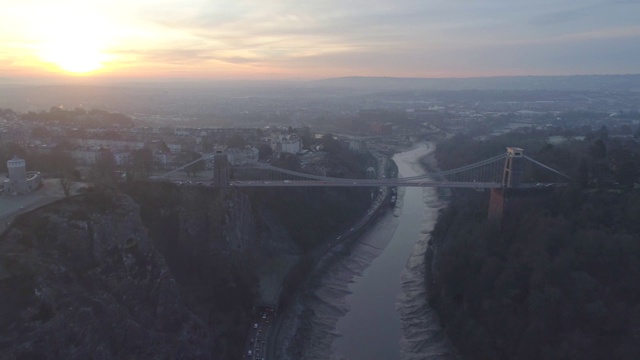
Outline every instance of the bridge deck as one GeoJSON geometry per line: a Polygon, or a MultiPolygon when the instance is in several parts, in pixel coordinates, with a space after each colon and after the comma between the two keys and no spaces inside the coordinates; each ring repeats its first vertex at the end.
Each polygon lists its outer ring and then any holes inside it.
{"type": "MultiPolygon", "coordinates": [[[[262,163],[245,166],[229,167],[225,157],[222,162],[214,161],[218,165],[214,169],[215,179],[200,180],[177,178],[168,178],[179,170],[197,162],[204,160],[205,156],[191,162],[162,176],[151,178],[152,181],[167,181],[182,184],[214,187],[218,186],[253,187],[373,187],[400,186],[450,188],[471,188],[480,189],[509,187],[526,188],[546,188],[554,185],[554,183],[523,184],[519,181],[515,184],[509,183],[505,185],[504,174],[521,173],[521,171],[508,170],[505,161],[513,160],[511,156],[507,153],[454,169],[433,174],[428,174],[405,178],[345,179],[303,173],[275,167],[262,163]],[[432,179],[447,179],[438,181],[432,179]]],[[[557,171],[526,156],[517,158],[528,160],[532,163],[565,178],[569,177],[557,171]]]]}
{"type": "Polygon", "coordinates": [[[420,187],[457,188],[498,188],[502,187],[502,183],[488,182],[474,182],[470,183],[460,182],[418,181],[401,181],[401,179],[395,180],[392,179],[386,180],[348,179],[342,181],[312,180],[284,180],[264,181],[260,180],[252,181],[230,181],[228,186],[245,187],[370,187],[393,186],[420,187]]]}

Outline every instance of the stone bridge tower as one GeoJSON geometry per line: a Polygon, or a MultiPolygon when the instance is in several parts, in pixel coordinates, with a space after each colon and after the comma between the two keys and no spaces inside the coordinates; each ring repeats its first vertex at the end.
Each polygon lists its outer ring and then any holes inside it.
{"type": "Polygon", "coordinates": [[[504,165],[502,181],[502,188],[498,189],[492,189],[491,192],[489,204],[488,219],[500,222],[502,220],[506,206],[508,202],[508,194],[522,185],[523,179],[524,156],[523,154],[524,150],[517,147],[507,147],[507,157],[504,165]]]}
{"type": "Polygon", "coordinates": [[[507,147],[507,158],[505,159],[505,163],[503,173],[503,179],[502,183],[504,187],[512,188],[521,186],[522,182],[523,174],[523,154],[524,150],[520,148],[514,147],[507,147]]]}
{"type": "Polygon", "coordinates": [[[228,186],[229,180],[229,166],[227,156],[223,151],[217,151],[213,157],[213,182],[216,187],[224,187],[228,186]]]}

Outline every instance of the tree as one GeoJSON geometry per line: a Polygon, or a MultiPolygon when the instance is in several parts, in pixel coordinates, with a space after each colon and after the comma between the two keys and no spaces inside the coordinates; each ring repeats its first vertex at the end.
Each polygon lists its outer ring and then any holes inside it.
{"type": "Polygon", "coordinates": [[[245,146],[246,142],[242,136],[238,134],[234,134],[231,138],[229,138],[227,142],[227,146],[230,148],[241,148],[245,146]]]}
{"type": "Polygon", "coordinates": [[[582,159],[579,165],[578,169],[579,183],[582,188],[586,188],[587,187],[589,182],[588,173],[588,168],[585,159],[582,159]]]}
{"type": "Polygon", "coordinates": [[[273,166],[293,171],[300,171],[300,164],[298,158],[294,154],[286,153],[281,153],[278,159],[272,163],[273,166]]]}
{"type": "Polygon", "coordinates": [[[164,140],[160,140],[158,146],[158,150],[164,153],[169,153],[170,151],[169,147],[168,146],[164,140]]]}
{"type": "Polygon", "coordinates": [[[314,140],[313,135],[309,127],[305,126],[302,130],[299,135],[302,141],[302,144],[304,148],[308,149],[312,144],[314,140]]]}
{"type": "Polygon", "coordinates": [[[99,137],[104,139],[115,140],[120,139],[123,137],[122,136],[119,132],[111,130],[107,131],[106,131],[100,134],[99,137]]]}
{"type": "Polygon", "coordinates": [[[635,139],[639,139],[640,137],[640,127],[638,127],[636,131],[635,131],[633,135],[635,139]]]}
{"type": "Polygon", "coordinates": [[[46,127],[42,126],[35,126],[35,127],[31,129],[31,135],[32,137],[41,138],[46,138],[52,135],[51,134],[50,132],[46,127]]]}
{"type": "Polygon", "coordinates": [[[603,141],[602,139],[598,139],[591,148],[591,153],[594,158],[599,159],[603,159],[606,157],[607,151],[606,146],[603,141]]]}
{"type": "Polygon", "coordinates": [[[269,158],[273,155],[273,151],[271,147],[269,145],[265,144],[261,144],[258,148],[259,152],[259,159],[261,160],[265,160],[269,158]]]}
{"type": "Polygon", "coordinates": [[[620,133],[623,135],[631,135],[633,134],[633,130],[632,129],[629,125],[625,124],[622,124],[620,128],[620,133]]]}
{"type": "MultiPolygon", "coordinates": [[[[200,160],[191,164],[183,169],[187,172],[187,176],[196,176],[198,172],[204,170],[205,164],[203,160],[200,160]]],[[[188,152],[186,157],[185,158],[187,162],[192,162],[202,157],[202,155],[194,151],[190,151],[192,152],[188,152]]]]}
{"type": "Polygon", "coordinates": [[[87,112],[86,111],[84,108],[76,107],[72,110],[73,115],[77,117],[78,116],[82,116],[86,115],[87,112]]]}
{"type": "Polygon", "coordinates": [[[616,177],[617,181],[621,184],[627,185],[631,185],[637,180],[639,173],[637,165],[634,160],[626,160],[621,162],[621,164],[617,167],[616,172],[616,177]]]}
{"type": "Polygon", "coordinates": [[[94,183],[99,186],[105,186],[114,184],[116,179],[115,178],[116,162],[113,153],[108,149],[101,149],[96,157],[96,161],[93,165],[91,169],[91,173],[94,183]]]}
{"type": "Polygon", "coordinates": [[[48,170],[52,172],[57,176],[64,176],[71,173],[75,167],[75,162],[71,156],[66,152],[60,150],[56,148],[47,156],[48,164],[48,170]]]}
{"type": "Polygon", "coordinates": [[[61,177],[60,180],[60,185],[65,195],[65,197],[69,197],[70,196],[71,186],[72,185],[68,178],[64,177],[61,177]]]}
{"type": "Polygon", "coordinates": [[[4,149],[0,149],[2,157],[2,164],[6,163],[6,161],[11,159],[15,156],[23,159],[26,158],[27,154],[26,150],[17,144],[13,142],[5,143],[4,149]]]}
{"type": "Polygon", "coordinates": [[[141,175],[147,178],[151,172],[153,164],[153,154],[150,148],[145,147],[134,151],[132,155],[132,164],[134,173],[141,175]]]}
{"type": "Polygon", "coordinates": [[[321,142],[325,150],[330,153],[334,153],[338,152],[342,150],[341,144],[335,139],[333,134],[327,133],[322,137],[322,141],[321,142]]]}
{"type": "Polygon", "coordinates": [[[607,140],[609,135],[609,133],[608,128],[604,125],[602,125],[600,129],[597,131],[597,135],[599,139],[603,140],[607,140]]]}

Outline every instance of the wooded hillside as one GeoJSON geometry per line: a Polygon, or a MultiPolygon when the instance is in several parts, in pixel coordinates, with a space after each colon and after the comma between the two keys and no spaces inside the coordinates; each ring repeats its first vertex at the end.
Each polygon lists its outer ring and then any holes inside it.
{"type": "Polygon", "coordinates": [[[522,135],[509,135],[481,143],[460,137],[438,147],[438,161],[445,167],[455,167],[459,161],[469,163],[506,146],[522,146],[533,158],[573,175],[575,182],[567,187],[544,190],[519,201],[518,209],[504,219],[502,225],[486,221],[489,194],[472,191],[454,191],[448,209],[442,213],[434,232],[436,254],[428,281],[430,303],[440,315],[446,332],[465,359],[640,359],[640,203],[640,190],[633,187],[638,180],[638,144],[635,139],[610,139],[604,134],[580,141],[568,141],[558,145],[547,145],[544,132],[522,135]]]}

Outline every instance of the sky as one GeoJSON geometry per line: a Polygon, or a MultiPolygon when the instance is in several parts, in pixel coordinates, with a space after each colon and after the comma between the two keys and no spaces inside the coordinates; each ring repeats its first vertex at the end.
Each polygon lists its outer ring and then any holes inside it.
{"type": "Polygon", "coordinates": [[[462,77],[530,75],[619,74],[640,73],[640,0],[385,0],[9,0],[0,0],[0,79],[52,77],[119,78],[142,79],[312,79],[349,76],[424,77],[462,77]]]}

